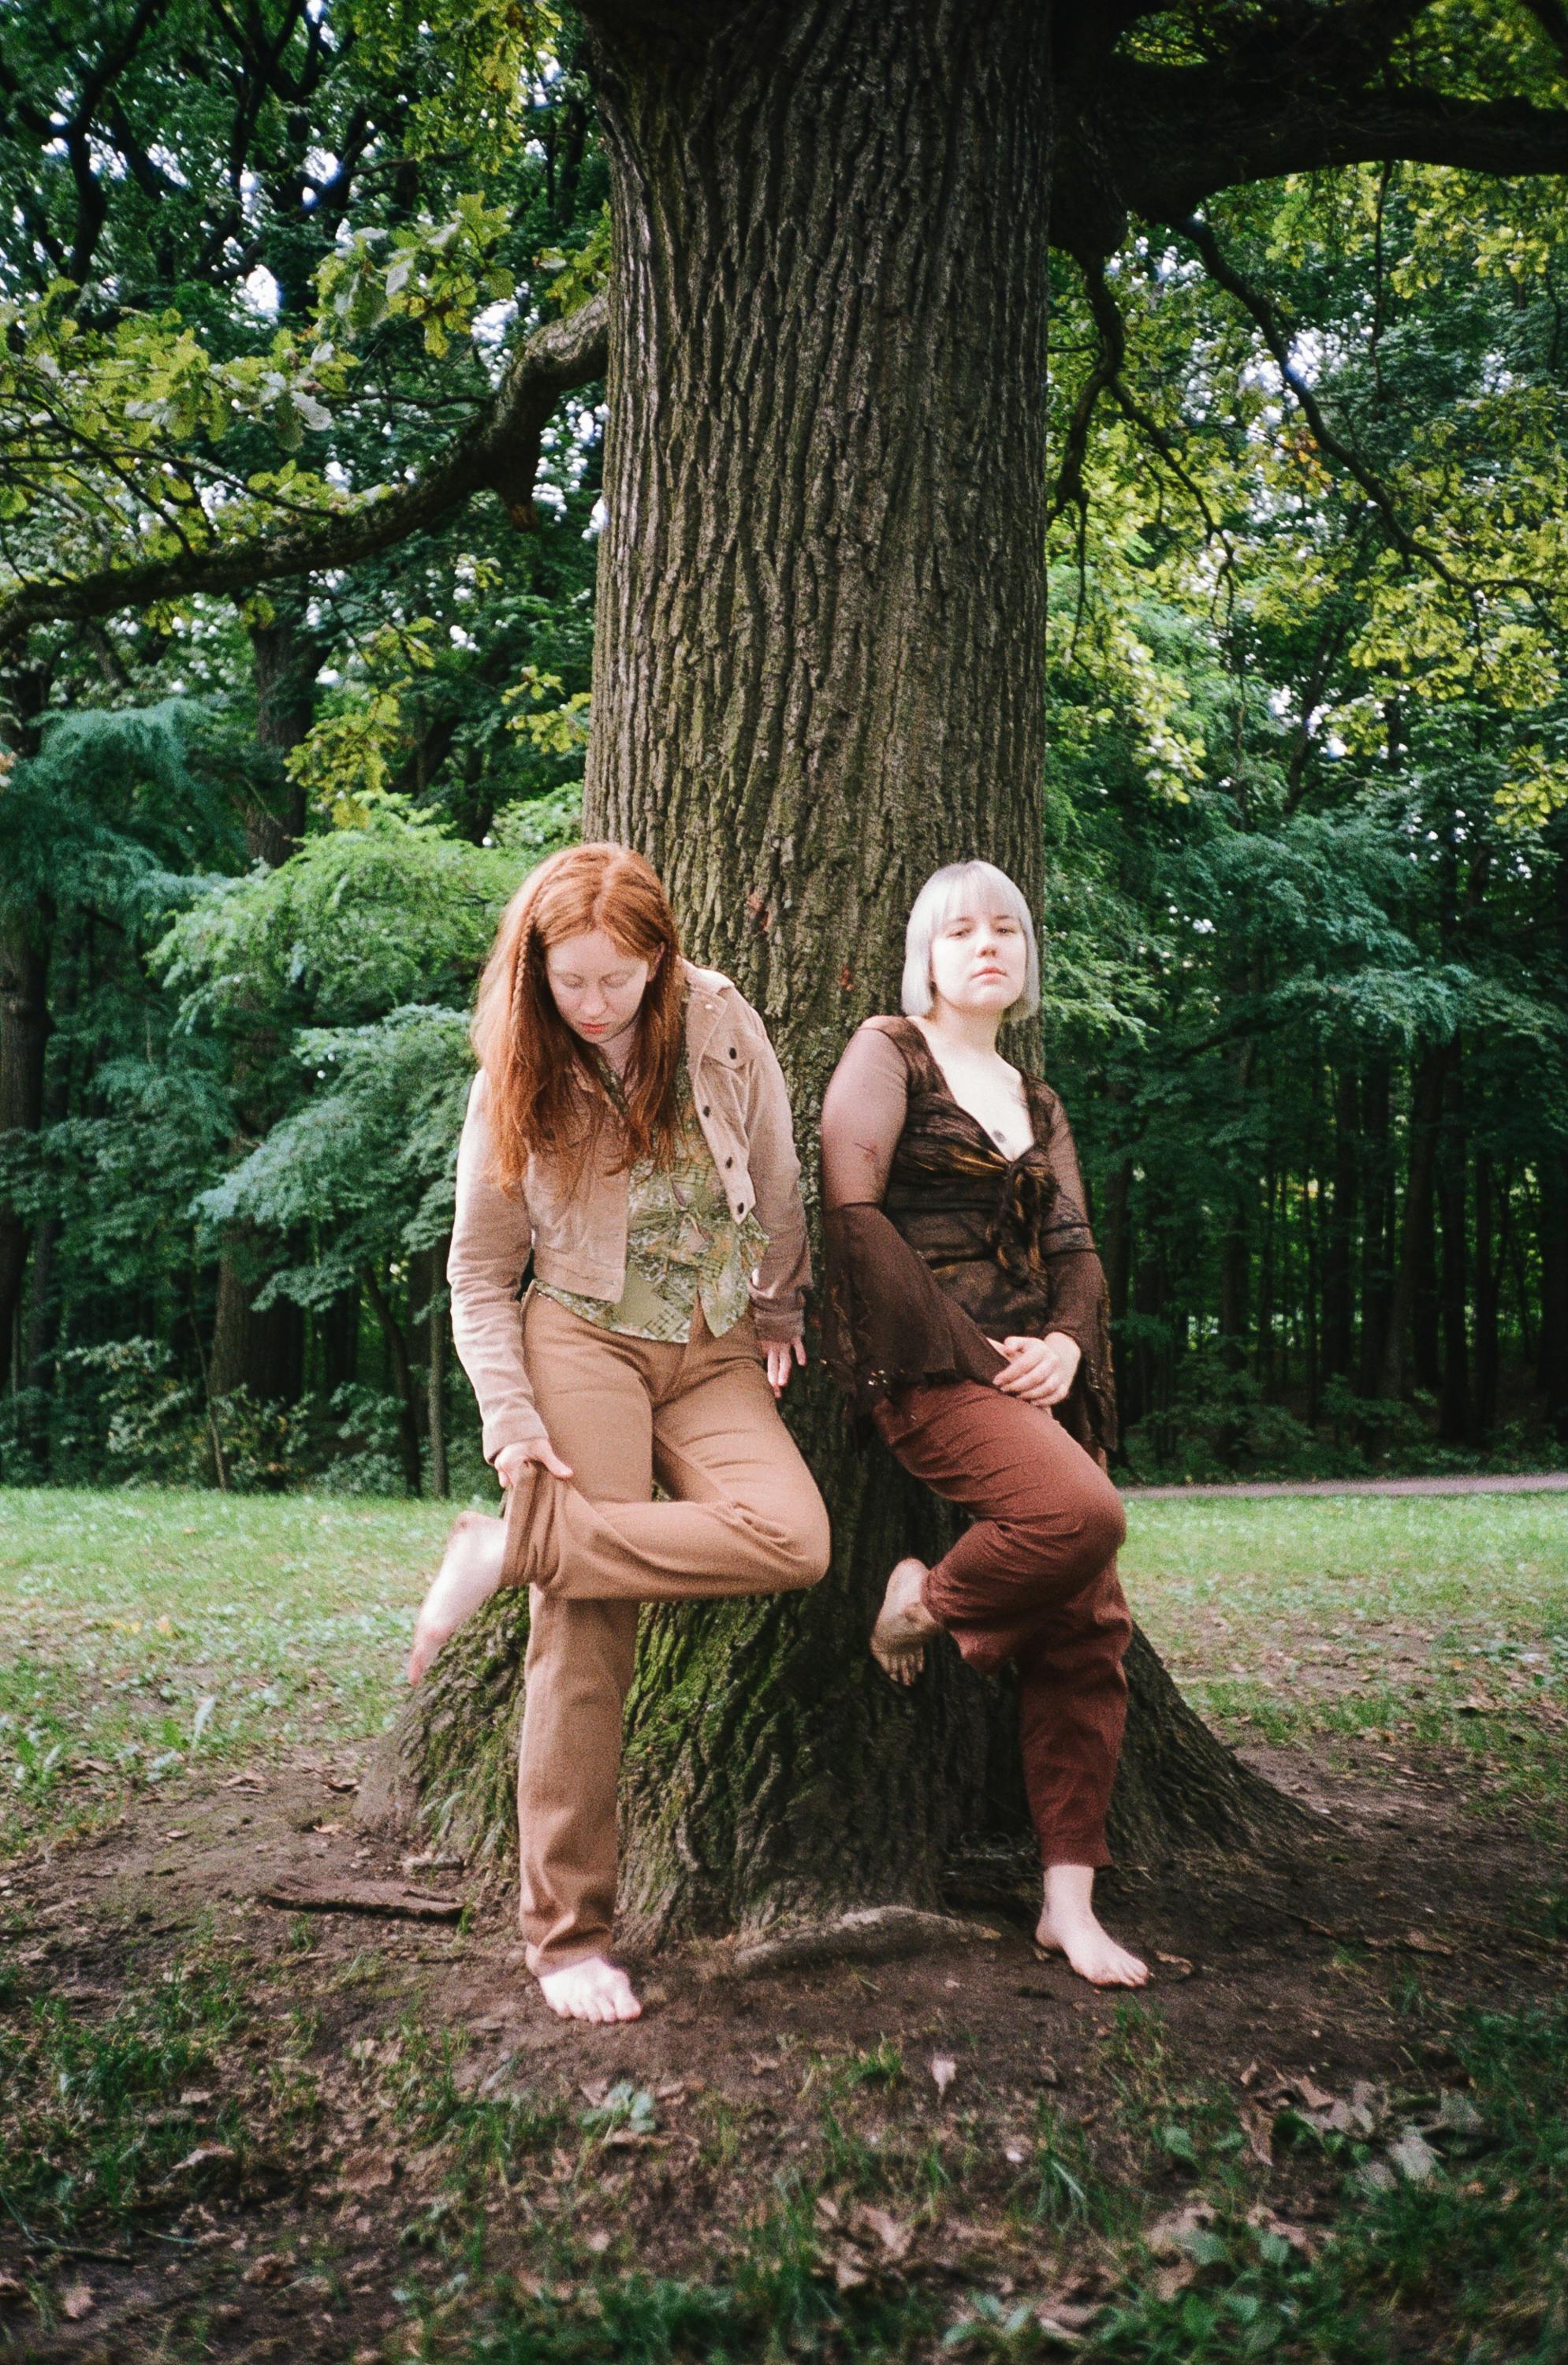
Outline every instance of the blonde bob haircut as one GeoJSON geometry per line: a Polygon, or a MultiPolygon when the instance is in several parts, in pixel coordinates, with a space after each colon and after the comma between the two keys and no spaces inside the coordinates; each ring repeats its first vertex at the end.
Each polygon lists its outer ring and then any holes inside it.
{"type": "Polygon", "coordinates": [[[1031,1018],[1039,1008],[1040,993],[1038,948],[1032,915],[1021,890],[1004,872],[988,861],[974,859],[942,867],[927,880],[915,899],[907,924],[901,1000],[903,1012],[911,1016],[927,1016],[934,1005],[931,960],[932,947],[938,934],[958,912],[968,909],[991,914],[1007,913],[1021,925],[1028,950],[1024,992],[1004,1014],[1009,1019],[1031,1018]]]}

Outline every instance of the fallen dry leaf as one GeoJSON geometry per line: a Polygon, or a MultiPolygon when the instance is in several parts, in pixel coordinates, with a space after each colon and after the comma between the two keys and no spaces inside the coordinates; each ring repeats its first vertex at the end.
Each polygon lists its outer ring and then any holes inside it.
{"type": "Polygon", "coordinates": [[[356,1792],[360,1786],[358,1778],[351,1776],[338,1775],[330,1775],[326,1777],[326,1787],[335,1793],[350,1793],[356,1792]]]}
{"type": "Polygon", "coordinates": [[[1261,2066],[1257,2058],[1253,2057],[1239,2074],[1238,2082],[1245,2089],[1250,2088],[1261,2072],[1261,2066]]]}
{"type": "Polygon", "coordinates": [[[220,1787],[230,1788],[259,1791],[267,1788],[266,1779],[258,1773],[245,1772],[225,1777],[220,1787]]]}
{"type": "Polygon", "coordinates": [[[292,2270],[295,2260],[286,2253],[272,2253],[260,2256],[245,2270],[241,2281],[251,2285],[271,2285],[282,2281],[292,2270]]]}
{"type": "Polygon", "coordinates": [[[1103,2303],[1051,2301],[1042,2303],[1036,2314],[1036,2323],[1048,2334],[1054,2326],[1060,2335],[1075,2336],[1081,2333],[1104,2312],[1103,2303]]]}
{"type": "Polygon", "coordinates": [[[1406,2130],[1399,2140],[1390,2145],[1388,2150],[1389,2160],[1406,2181],[1417,2184],[1427,2183],[1439,2170],[1441,2165],[1438,2155],[1418,2132],[1412,2128],[1406,2130]]]}
{"type": "Polygon", "coordinates": [[[1153,2281],[1156,2297],[1163,2303],[1169,2303],[1195,2281],[1197,2270],[1192,2259],[1183,2259],[1159,2269],[1153,2281]]]}
{"type": "Polygon", "coordinates": [[[1314,2083],[1310,2078],[1304,2076],[1290,2081],[1289,2088],[1309,2110],[1325,2111],[1332,2109],[1337,2098],[1314,2083]]]}
{"type": "Polygon", "coordinates": [[[1272,2144],[1273,2113],[1262,2105],[1250,2102],[1240,2104],[1238,2113],[1251,2157],[1261,2165],[1271,2166],[1273,2161],[1272,2144]]]}
{"type": "Polygon", "coordinates": [[[85,2283],[77,2283],[68,2288],[62,2298],[62,2311],[65,2317],[72,2322],[81,2321],[91,2312],[95,2303],[93,2292],[85,2283]]]}
{"type": "Polygon", "coordinates": [[[834,2271],[835,2286],[841,2292],[847,2292],[865,2284],[868,2281],[868,2271],[855,2252],[846,2247],[839,2252],[834,2261],[834,2271]]]}
{"type": "Polygon", "coordinates": [[[596,2229],[586,2236],[586,2247],[594,2255],[602,2255],[610,2247],[612,2236],[610,2232],[604,2229],[596,2229]]]}
{"type": "Polygon", "coordinates": [[[1184,1979],[1195,1976],[1195,1967],[1190,1959],[1180,1956],[1155,1950],[1155,1961],[1168,1967],[1178,1979],[1184,1979]]]}
{"type": "Polygon", "coordinates": [[[26,2287],[22,2281],[7,2270],[0,2270],[0,2303],[26,2296],[26,2287]]]}
{"type": "Polygon", "coordinates": [[[237,2156],[232,2146],[221,2144],[199,2145],[176,2164],[175,2173],[231,2164],[235,2161],[237,2156]]]}
{"type": "Polygon", "coordinates": [[[182,2090],[178,2098],[180,2105],[186,2108],[199,2107],[209,2103],[214,2100],[213,2090],[192,2087],[182,2090]]]}
{"type": "Polygon", "coordinates": [[[1158,2219],[1146,2229],[1144,2239],[1153,2256],[1166,2258],[1188,2256],[1193,2241],[1214,2225],[1215,2213],[1214,2207],[1206,2202],[1190,2203],[1158,2219]]]}
{"type": "Polygon", "coordinates": [[[929,2073],[936,2087],[939,2097],[944,2096],[957,2074],[957,2063],[953,2057],[939,2055],[932,2057],[929,2066],[929,2073]]]}
{"type": "Polygon", "coordinates": [[[1419,1953],[1451,1958],[1455,1952],[1454,1946],[1420,1929],[1412,1929],[1404,1934],[1401,1944],[1407,1949],[1419,1953]]]}
{"type": "Polygon", "coordinates": [[[1259,2202],[1248,2214],[1247,2224],[1259,2231],[1268,2233],[1284,2241],[1305,2257],[1312,2257],[1316,2247],[1313,2237],[1302,2227],[1281,2218],[1265,2203],[1259,2202]]]}
{"type": "Polygon", "coordinates": [[[353,2193],[363,2194],[389,2187],[396,2180],[400,2163],[396,2156],[371,2146],[345,2157],[339,2172],[339,2181],[343,2189],[353,2193]]]}
{"type": "Polygon", "coordinates": [[[887,2210],[862,2202],[852,2213],[851,2231],[857,2236],[873,2237],[890,2260],[901,2262],[908,2253],[913,2236],[913,2225],[899,2219],[887,2210]]]}

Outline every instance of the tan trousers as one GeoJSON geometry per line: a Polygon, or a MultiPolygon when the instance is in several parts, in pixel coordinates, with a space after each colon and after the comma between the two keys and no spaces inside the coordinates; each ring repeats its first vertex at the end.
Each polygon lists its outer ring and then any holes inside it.
{"type": "Polygon", "coordinates": [[[639,1605],[645,1600],[710,1599],[808,1587],[825,1573],[831,1546],[826,1511],[812,1476],[781,1420],[761,1364],[750,1316],[716,1341],[697,1317],[696,1336],[684,1346],[641,1340],[604,1331],[534,1290],[523,1307],[524,1351],[535,1399],[555,1451],[574,1471],[570,1484],[536,1469],[510,1492],[503,1582],[532,1588],[518,1787],[521,1922],[531,1968],[541,1974],[607,1950],[616,1889],[616,1808],[623,1702],[633,1672],[639,1605]],[[655,1479],[674,1500],[652,1502],[655,1479]]]}

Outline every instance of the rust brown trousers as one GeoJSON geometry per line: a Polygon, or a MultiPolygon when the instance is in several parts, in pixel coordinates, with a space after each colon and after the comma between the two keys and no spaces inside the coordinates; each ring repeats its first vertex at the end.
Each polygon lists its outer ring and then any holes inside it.
{"type": "Polygon", "coordinates": [[[1094,1460],[1049,1413],[980,1383],[958,1380],[905,1388],[876,1409],[876,1427],[904,1469],[971,1515],[973,1525],[931,1570],[922,1589],[926,1608],[950,1633],[968,1664],[990,1673],[1012,1660],[1018,1673],[1022,1752],[1027,1793],[1044,1864],[1108,1865],[1104,1822],[1126,1720],[1125,1655],[1132,1628],[1114,1559],[1126,1530],[1117,1491],[1094,1460]]]}

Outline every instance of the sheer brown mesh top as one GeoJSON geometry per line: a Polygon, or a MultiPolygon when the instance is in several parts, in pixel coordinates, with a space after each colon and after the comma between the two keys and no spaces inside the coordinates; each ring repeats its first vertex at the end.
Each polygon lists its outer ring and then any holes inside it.
{"type": "Polygon", "coordinates": [[[1076,1152],[1060,1100],[1039,1079],[1023,1078],[1036,1139],[1019,1158],[1010,1160],[953,1096],[921,1029],[906,1018],[875,1018],[862,1025],[845,1051],[824,1098],[821,1129],[826,1265],[823,1352],[860,1414],[904,1385],[964,1378],[988,1383],[1002,1364],[987,1338],[1061,1331],[1078,1342],[1083,1355],[1071,1394],[1056,1415],[1089,1450],[1104,1452],[1115,1442],[1106,1288],[1087,1217],[1076,1152]]]}

